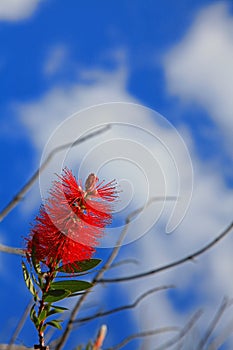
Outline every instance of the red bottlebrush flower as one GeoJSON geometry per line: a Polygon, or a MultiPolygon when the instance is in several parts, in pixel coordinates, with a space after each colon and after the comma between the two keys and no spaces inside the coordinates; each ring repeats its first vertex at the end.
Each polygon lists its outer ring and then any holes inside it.
{"type": "Polygon", "coordinates": [[[104,228],[112,222],[112,207],[110,202],[116,199],[117,195],[115,180],[103,185],[103,181],[98,185],[98,179],[94,174],[90,174],[86,181],[85,189],[83,189],[81,182],[77,182],[75,177],[69,169],[65,168],[63,174],[59,176],[59,180],[54,181],[49,197],[46,203],[41,206],[39,214],[36,218],[35,223],[27,240],[27,253],[29,256],[33,253],[36,260],[41,261],[50,266],[60,262],[67,264],[91,258],[98,243],[98,239],[103,235],[104,228]]]}

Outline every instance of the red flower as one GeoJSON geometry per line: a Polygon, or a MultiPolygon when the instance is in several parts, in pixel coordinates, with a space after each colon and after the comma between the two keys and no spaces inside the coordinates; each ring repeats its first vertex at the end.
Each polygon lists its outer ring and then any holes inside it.
{"type": "Polygon", "coordinates": [[[80,181],[78,183],[70,170],[66,168],[58,180],[54,181],[49,197],[46,203],[41,206],[39,214],[35,220],[35,224],[27,241],[27,255],[31,256],[32,250],[36,260],[41,261],[50,266],[56,265],[60,262],[67,264],[91,258],[98,243],[98,239],[103,235],[104,228],[112,222],[112,209],[111,202],[117,198],[116,183],[112,181],[104,185],[102,181],[99,185],[98,179],[94,174],[90,174],[86,181],[84,190],[80,181]]]}

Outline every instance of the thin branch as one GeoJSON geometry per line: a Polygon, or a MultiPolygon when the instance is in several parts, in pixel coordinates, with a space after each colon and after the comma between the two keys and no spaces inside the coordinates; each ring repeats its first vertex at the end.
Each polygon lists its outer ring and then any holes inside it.
{"type": "Polygon", "coordinates": [[[118,261],[120,262],[113,263],[110,267],[110,269],[126,264],[137,264],[135,265],[139,264],[139,261],[136,259],[126,259],[122,260],[118,261]]]}
{"type": "Polygon", "coordinates": [[[196,323],[200,317],[203,313],[203,311],[202,310],[198,310],[191,318],[181,331],[180,330],[179,334],[172,339],[166,342],[162,345],[156,348],[155,350],[163,350],[167,349],[172,346],[179,342],[182,338],[184,338],[191,329],[196,323]]]}
{"type": "MultiPolygon", "coordinates": [[[[125,220],[125,225],[118,240],[116,244],[104,265],[98,272],[93,279],[92,282],[93,287],[100,281],[105,271],[109,269],[118,254],[122,243],[126,235],[131,221],[136,214],[144,209],[144,207],[135,210],[128,215],[125,220]]],[[[66,342],[70,333],[72,330],[73,323],[75,320],[76,316],[82,305],[85,300],[90,292],[90,289],[87,289],[77,302],[71,313],[66,327],[60,339],[56,343],[55,350],[61,350],[63,346],[66,342]]],[[[162,197],[155,197],[148,201],[146,206],[150,205],[153,201],[161,200],[162,197]]],[[[164,201],[164,196],[163,199],[164,201]]]]}
{"type": "Polygon", "coordinates": [[[22,200],[24,196],[32,186],[38,178],[40,173],[41,172],[45,169],[55,154],[69,147],[74,147],[82,143],[87,140],[96,136],[110,129],[111,125],[107,125],[102,128],[97,130],[82,137],[73,142],[67,143],[59,146],[53,149],[41,165],[27,182],[16,194],[12,199],[3,209],[0,213],[0,222],[4,219],[15,206],[22,200]]]}
{"type": "Polygon", "coordinates": [[[117,307],[113,309],[102,312],[98,312],[90,316],[85,317],[77,319],[72,323],[80,323],[90,321],[100,317],[108,316],[108,315],[119,312],[125,310],[129,309],[134,308],[144,299],[151,294],[162,290],[166,290],[175,287],[172,285],[168,285],[170,286],[162,286],[149,290],[138,297],[132,304],[128,304],[123,306],[117,307]]]}
{"type": "Polygon", "coordinates": [[[26,321],[28,315],[33,303],[33,301],[30,301],[25,309],[24,313],[23,314],[17,325],[8,345],[7,350],[13,350],[14,346],[13,345],[17,338],[26,321]]]}
{"type": "Polygon", "coordinates": [[[210,249],[214,246],[221,240],[231,231],[233,227],[233,223],[231,223],[223,232],[209,243],[205,245],[200,249],[189,255],[178,260],[163,266],[138,274],[123,277],[115,278],[111,278],[101,279],[97,282],[102,283],[124,282],[146,277],[163,271],[164,271],[183,264],[189,261],[193,261],[194,259],[195,258],[201,255],[210,249]]]}
{"type": "Polygon", "coordinates": [[[23,250],[19,248],[15,248],[1,244],[0,245],[0,252],[3,252],[12,254],[21,255],[21,256],[24,255],[25,255],[25,254],[24,250],[23,250]]]}
{"type": "Polygon", "coordinates": [[[114,346],[106,349],[107,350],[117,350],[121,348],[131,341],[138,338],[141,338],[150,336],[160,334],[162,333],[175,331],[176,332],[180,330],[178,327],[165,327],[163,328],[156,329],[154,330],[150,330],[133,334],[127,337],[121,341],[121,342],[114,346]]]}
{"type": "Polygon", "coordinates": [[[233,320],[231,320],[231,322],[226,326],[224,328],[220,335],[215,338],[208,346],[208,350],[216,350],[220,349],[221,345],[223,345],[228,337],[233,335],[233,320]]]}
{"type": "MultiPolygon", "coordinates": [[[[113,261],[114,261],[118,254],[122,243],[126,235],[131,221],[135,215],[142,211],[145,207],[145,206],[131,212],[125,219],[125,225],[117,242],[110,255],[102,268],[96,275],[93,279],[92,282],[93,287],[100,281],[104,273],[110,268],[113,261]]],[[[87,297],[90,292],[90,289],[87,289],[83,295],[82,295],[73,309],[71,313],[66,327],[62,335],[55,348],[57,350],[61,350],[67,339],[69,335],[72,330],[72,326],[77,314],[87,297]]],[[[150,205],[152,202],[164,200],[164,197],[153,197],[147,202],[146,207],[150,205]]],[[[165,198],[168,200],[173,200],[178,198],[171,196],[165,198]]]]}
{"type": "Polygon", "coordinates": [[[131,212],[127,217],[125,221],[126,223],[126,225],[131,222],[134,217],[138,214],[139,214],[146,208],[155,202],[164,201],[173,201],[178,200],[178,197],[176,196],[154,196],[149,199],[145,205],[138,208],[131,212]]]}
{"type": "MultiPolygon", "coordinates": [[[[34,348],[29,348],[25,346],[21,345],[12,345],[12,350],[34,350],[34,348]]],[[[10,345],[6,344],[0,344],[0,350],[8,350],[8,346],[10,345]]]]}
{"type": "Polygon", "coordinates": [[[199,350],[203,349],[207,342],[209,338],[213,332],[216,327],[222,316],[229,304],[229,302],[227,298],[223,298],[223,300],[220,306],[209,325],[206,332],[203,337],[198,344],[196,349],[199,350]]]}

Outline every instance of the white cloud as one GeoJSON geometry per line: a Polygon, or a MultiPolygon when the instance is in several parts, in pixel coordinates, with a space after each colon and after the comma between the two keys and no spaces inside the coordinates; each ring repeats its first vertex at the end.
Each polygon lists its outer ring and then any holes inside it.
{"type": "Polygon", "coordinates": [[[29,17],[34,13],[38,6],[41,1],[42,0],[1,0],[0,3],[0,20],[15,21],[25,19],[29,17]]]}
{"type": "Polygon", "coordinates": [[[222,2],[210,6],[200,12],[185,36],[178,44],[169,51],[164,60],[164,65],[168,88],[170,93],[179,97],[185,101],[197,103],[205,108],[208,112],[210,116],[220,128],[228,143],[232,146],[232,139],[233,119],[232,117],[233,105],[233,18],[226,3],[222,2]]]}
{"type": "MultiPolygon", "coordinates": [[[[97,70],[83,72],[84,82],[66,86],[57,86],[52,89],[40,99],[38,100],[16,106],[23,122],[30,131],[30,136],[33,142],[40,151],[41,151],[48,139],[58,125],[65,120],[78,111],[98,104],[117,101],[118,102],[134,102],[134,100],[125,90],[126,73],[124,68],[110,73],[97,70]],[[89,82],[90,76],[92,80],[90,84],[89,82]]],[[[60,143],[69,142],[71,138],[70,134],[66,135],[63,134],[60,143]]]]}

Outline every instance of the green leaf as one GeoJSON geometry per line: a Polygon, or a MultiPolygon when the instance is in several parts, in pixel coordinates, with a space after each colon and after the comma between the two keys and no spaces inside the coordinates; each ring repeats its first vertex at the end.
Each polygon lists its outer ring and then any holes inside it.
{"type": "Polygon", "coordinates": [[[62,328],[61,324],[59,323],[63,321],[64,320],[53,320],[48,322],[47,321],[46,325],[50,325],[51,326],[61,330],[62,328]]]}
{"type": "Polygon", "coordinates": [[[37,300],[37,293],[32,280],[26,266],[24,262],[22,260],[22,267],[24,279],[27,287],[34,297],[35,300],[37,300]]]}
{"type": "Polygon", "coordinates": [[[36,260],[35,255],[35,245],[32,245],[32,256],[31,254],[32,260],[31,258],[33,266],[37,274],[37,275],[41,274],[41,268],[40,263],[36,260]]]}
{"type": "Polygon", "coordinates": [[[92,350],[93,349],[93,345],[92,342],[88,342],[87,347],[86,345],[86,350],[92,350]]]}
{"type": "Polygon", "coordinates": [[[60,312],[70,310],[68,308],[55,305],[52,304],[51,307],[53,307],[55,309],[60,310],[60,312]]]}
{"type": "Polygon", "coordinates": [[[31,309],[30,312],[30,317],[34,324],[35,324],[36,328],[38,327],[39,323],[38,319],[36,314],[35,307],[36,304],[34,304],[31,309]]]}
{"type": "Polygon", "coordinates": [[[61,288],[56,290],[54,289],[50,289],[45,295],[44,301],[50,303],[58,301],[63,299],[70,295],[72,293],[68,290],[62,289],[61,288]]]}
{"type": "Polygon", "coordinates": [[[41,332],[44,332],[47,326],[47,324],[43,324],[41,327],[41,332]]]}
{"type": "Polygon", "coordinates": [[[59,281],[51,283],[51,289],[57,290],[64,289],[70,291],[70,293],[73,293],[85,290],[93,286],[92,285],[92,284],[88,282],[84,281],[70,280],[66,281],[59,281]]]}
{"type": "Polygon", "coordinates": [[[57,313],[61,313],[69,309],[66,309],[68,308],[58,306],[54,306],[48,313],[47,316],[50,316],[57,313]]]}
{"type": "Polygon", "coordinates": [[[70,297],[79,296],[85,294],[85,292],[81,292],[77,293],[73,293],[68,296],[70,299],[70,297]]]}
{"type": "Polygon", "coordinates": [[[43,272],[42,274],[38,274],[37,278],[38,276],[38,285],[42,291],[43,287],[44,289],[45,281],[43,275],[43,272]]]}
{"type": "Polygon", "coordinates": [[[40,322],[45,320],[47,318],[48,310],[49,309],[44,308],[46,309],[42,310],[38,317],[38,321],[40,324],[40,322]]]}
{"type": "Polygon", "coordinates": [[[85,271],[87,271],[94,268],[95,267],[103,260],[100,259],[88,259],[90,260],[79,261],[73,262],[75,263],[68,264],[61,266],[57,269],[59,272],[68,273],[81,273],[85,271]]]}

